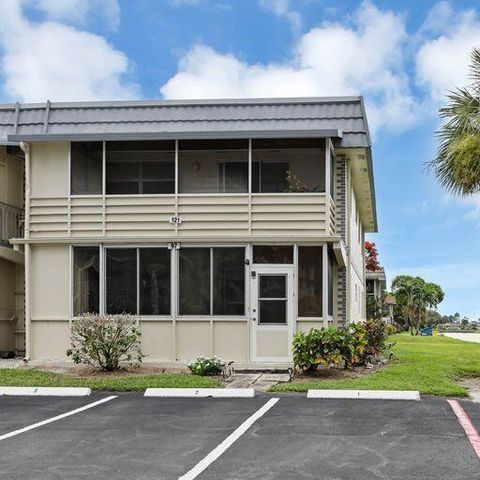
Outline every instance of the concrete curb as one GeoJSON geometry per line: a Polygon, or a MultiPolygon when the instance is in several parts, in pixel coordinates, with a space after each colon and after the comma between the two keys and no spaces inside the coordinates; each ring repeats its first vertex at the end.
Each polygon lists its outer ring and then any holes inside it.
{"type": "Polygon", "coordinates": [[[255,396],[255,392],[253,388],[175,388],[147,388],[144,393],[144,397],[168,397],[197,398],[252,398],[255,396]]]}
{"type": "Polygon", "coordinates": [[[49,396],[72,397],[81,397],[88,396],[92,393],[90,388],[76,387],[8,387],[0,386],[0,396],[49,396]]]}
{"type": "Polygon", "coordinates": [[[393,400],[407,400],[420,401],[420,395],[418,391],[406,391],[358,390],[309,390],[307,394],[307,398],[320,399],[360,399],[393,400]]]}

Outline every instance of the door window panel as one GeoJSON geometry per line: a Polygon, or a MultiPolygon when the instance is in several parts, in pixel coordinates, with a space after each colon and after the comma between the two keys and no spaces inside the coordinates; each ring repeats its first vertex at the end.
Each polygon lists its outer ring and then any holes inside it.
{"type": "Polygon", "coordinates": [[[259,275],[259,296],[258,301],[259,313],[258,318],[259,324],[287,324],[287,284],[285,275],[259,275]]]}
{"type": "Polygon", "coordinates": [[[287,324],[287,304],[286,300],[259,300],[259,324],[287,324]]]}
{"type": "Polygon", "coordinates": [[[285,275],[261,275],[260,278],[260,293],[259,291],[260,298],[286,298],[286,279],[285,275]]]}

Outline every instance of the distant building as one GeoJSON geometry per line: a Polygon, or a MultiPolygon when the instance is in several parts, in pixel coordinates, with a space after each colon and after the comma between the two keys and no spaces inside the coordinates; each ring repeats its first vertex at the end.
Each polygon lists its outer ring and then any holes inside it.
{"type": "Polygon", "coordinates": [[[393,319],[393,306],[395,303],[395,297],[392,295],[388,295],[384,296],[384,291],[385,293],[387,283],[385,271],[383,267],[382,267],[375,271],[366,270],[366,283],[367,311],[369,304],[373,304],[374,300],[378,305],[380,301],[383,306],[383,312],[382,319],[387,323],[391,323],[393,319]]]}

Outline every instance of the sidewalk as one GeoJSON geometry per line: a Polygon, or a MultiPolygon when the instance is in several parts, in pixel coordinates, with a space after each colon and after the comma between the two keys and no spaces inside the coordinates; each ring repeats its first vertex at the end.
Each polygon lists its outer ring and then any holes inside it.
{"type": "Polygon", "coordinates": [[[460,340],[469,342],[480,343],[480,333],[445,333],[444,336],[457,339],[460,340]]]}

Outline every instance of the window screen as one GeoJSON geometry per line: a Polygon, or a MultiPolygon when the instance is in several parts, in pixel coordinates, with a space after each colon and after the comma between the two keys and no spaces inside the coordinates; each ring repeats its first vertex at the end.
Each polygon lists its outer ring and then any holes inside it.
{"type": "Polygon", "coordinates": [[[267,193],[287,192],[291,193],[310,192],[325,192],[325,139],[299,138],[297,139],[252,139],[252,192],[267,193]]]}
{"type": "Polygon", "coordinates": [[[179,193],[248,193],[248,140],[226,140],[190,140],[180,141],[178,154],[179,168],[179,193]]]}
{"type": "Polygon", "coordinates": [[[99,313],[99,247],[74,247],[73,252],[73,315],[76,316],[87,313],[99,313]]]}
{"type": "Polygon", "coordinates": [[[322,302],[322,292],[323,288],[322,273],[322,246],[305,246],[298,248],[298,313],[299,317],[323,317],[322,302]]]}
{"type": "Polygon", "coordinates": [[[210,248],[184,248],[179,250],[179,313],[183,315],[209,315],[210,313],[210,248]]]}
{"type": "Polygon", "coordinates": [[[71,195],[89,195],[102,194],[103,142],[71,142],[71,195]]]}
{"type": "Polygon", "coordinates": [[[214,287],[213,296],[213,315],[245,315],[245,257],[244,248],[213,248],[213,283],[214,287]]]}
{"type": "Polygon", "coordinates": [[[112,248],[106,250],[106,313],[111,314],[119,314],[124,313],[133,314],[137,314],[137,249],[131,248],[112,248]]]}
{"type": "Polygon", "coordinates": [[[171,141],[133,141],[129,142],[106,142],[106,184],[107,194],[170,194],[175,193],[175,143],[171,141]]]}
{"type": "Polygon", "coordinates": [[[140,266],[139,270],[140,278],[140,315],[170,315],[171,311],[171,251],[165,248],[140,248],[139,253],[140,266]]]}
{"type": "Polygon", "coordinates": [[[253,263],[266,264],[293,264],[293,246],[275,246],[261,245],[257,245],[253,247],[253,263]]]}
{"type": "Polygon", "coordinates": [[[218,247],[214,248],[184,248],[179,250],[179,314],[184,315],[245,315],[245,248],[218,247]],[[209,288],[212,282],[213,289],[209,288]]]}

